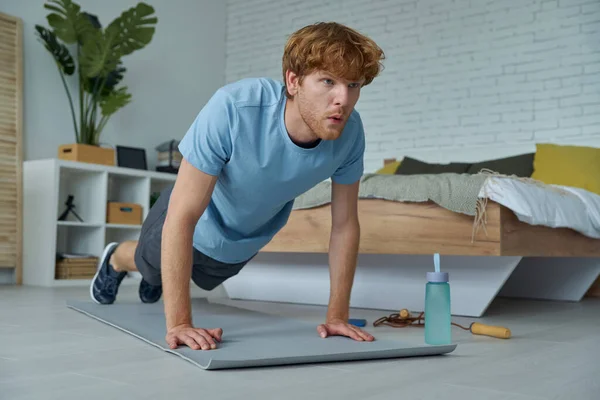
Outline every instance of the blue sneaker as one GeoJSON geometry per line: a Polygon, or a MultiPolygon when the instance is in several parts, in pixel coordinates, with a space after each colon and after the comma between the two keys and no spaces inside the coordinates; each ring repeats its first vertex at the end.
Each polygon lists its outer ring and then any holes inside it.
{"type": "Polygon", "coordinates": [[[127,272],[118,272],[113,269],[109,262],[111,256],[118,245],[118,243],[111,243],[106,246],[99,262],[99,266],[90,286],[90,295],[93,301],[99,304],[111,304],[115,301],[119,285],[127,274],[127,272]]]}
{"type": "Polygon", "coordinates": [[[142,302],[147,303],[154,303],[159,300],[162,294],[162,285],[155,286],[142,279],[139,286],[139,296],[142,302]]]}

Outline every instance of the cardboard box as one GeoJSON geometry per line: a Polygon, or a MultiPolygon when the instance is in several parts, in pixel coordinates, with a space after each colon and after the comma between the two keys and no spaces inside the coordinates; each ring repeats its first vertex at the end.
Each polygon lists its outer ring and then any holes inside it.
{"type": "Polygon", "coordinates": [[[67,144],[59,146],[57,158],[65,160],[112,166],[115,166],[115,150],[111,148],[102,147],[84,144],[67,144]]]}
{"type": "Polygon", "coordinates": [[[141,205],[133,203],[112,202],[108,202],[107,209],[107,223],[118,224],[123,224],[142,225],[142,209],[141,205]]]}

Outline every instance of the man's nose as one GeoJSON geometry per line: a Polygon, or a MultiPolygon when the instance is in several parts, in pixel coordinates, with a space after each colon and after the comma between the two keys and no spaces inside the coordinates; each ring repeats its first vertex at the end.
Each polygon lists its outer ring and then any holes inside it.
{"type": "Polygon", "coordinates": [[[343,85],[341,85],[336,88],[335,101],[334,101],[336,105],[339,105],[344,106],[347,104],[348,100],[348,90],[347,86],[343,85]]]}

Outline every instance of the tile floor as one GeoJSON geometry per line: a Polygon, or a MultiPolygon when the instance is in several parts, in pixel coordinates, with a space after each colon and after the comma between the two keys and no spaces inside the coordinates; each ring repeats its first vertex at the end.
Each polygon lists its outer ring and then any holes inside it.
{"type": "MultiPolygon", "coordinates": [[[[580,303],[567,303],[497,299],[481,322],[509,327],[514,335],[510,340],[503,340],[474,335],[456,328],[452,331],[459,347],[449,355],[437,357],[214,371],[205,371],[122,332],[66,307],[65,300],[69,298],[87,299],[88,288],[66,288],[54,289],[0,286],[0,400],[51,399],[154,399],[397,399],[524,400],[545,399],[600,400],[600,299],[586,299],[580,303]]],[[[223,303],[274,314],[283,314],[316,323],[320,322],[324,312],[324,307],[232,301],[222,299],[223,303]]],[[[415,338],[423,333],[420,328],[372,327],[368,329],[377,337],[398,337],[415,338]]],[[[118,301],[138,301],[136,287],[122,287],[118,301]]],[[[357,310],[353,315],[366,317],[370,322],[391,311],[357,310]]],[[[467,324],[474,319],[454,318],[455,322],[467,324]]]]}

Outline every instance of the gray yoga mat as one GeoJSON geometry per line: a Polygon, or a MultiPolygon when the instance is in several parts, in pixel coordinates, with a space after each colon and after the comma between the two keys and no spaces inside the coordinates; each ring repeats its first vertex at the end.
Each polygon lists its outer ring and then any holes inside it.
{"type": "Polygon", "coordinates": [[[457,345],[432,346],[424,344],[409,343],[399,340],[387,340],[377,339],[372,342],[360,342],[341,336],[336,337],[320,338],[316,331],[316,325],[301,321],[209,302],[204,299],[193,299],[192,310],[194,323],[205,328],[223,328],[222,341],[215,350],[193,350],[185,345],[173,350],[168,347],[165,341],[166,331],[163,304],[159,302],[153,304],[135,303],[115,303],[111,305],[100,305],[90,301],[68,301],[67,306],[105,323],[124,331],[161,349],[183,358],[201,368],[208,370],[313,363],[408,357],[446,354],[454,350],[457,345]]]}

